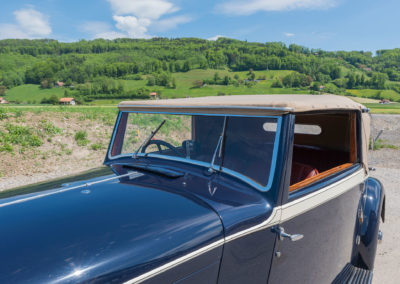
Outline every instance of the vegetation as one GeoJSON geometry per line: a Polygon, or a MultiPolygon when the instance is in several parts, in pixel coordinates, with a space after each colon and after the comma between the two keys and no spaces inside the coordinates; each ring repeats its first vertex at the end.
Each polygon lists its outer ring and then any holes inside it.
{"type": "Polygon", "coordinates": [[[96,100],[137,99],[148,98],[149,92],[162,93],[163,98],[225,94],[285,93],[304,93],[327,92],[389,99],[393,101],[400,101],[400,49],[384,50],[377,51],[375,57],[371,52],[343,51],[332,52],[311,49],[293,44],[288,46],[282,43],[253,43],[225,38],[212,41],[193,38],[172,39],[160,38],[146,39],[127,39],[82,41],[71,43],[63,43],[53,40],[0,40],[0,94],[5,94],[8,100],[16,103],[51,104],[61,97],[72,96],[80,103],[89,103],[96,100]],[[58,86],[60,80],[65,85],[58,86]]]}
{"type": "MultiPolygon", "coordinates": [[[[378,139],[373,145],[373,150],[377,150],[385,148],[394,149],[399,149],[399,147],[395,145],[389,144],[383,140],[382,139],[378,139]]],[[[371,146],[370,148],[372,148],[371,146]]]]}
{"type": "Polygon", "coordinates": [[[75,137],[74,135],[75,140],[79,147],[80,146],[85,146],[90,142],[87,138],[87,132],[83,130],[76,132],[75,137]]]}

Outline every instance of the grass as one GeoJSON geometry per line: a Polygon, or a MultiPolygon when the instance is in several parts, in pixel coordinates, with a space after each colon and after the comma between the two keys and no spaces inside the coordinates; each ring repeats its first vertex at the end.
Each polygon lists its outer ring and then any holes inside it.
{"type": "Polygon", "coordinates": [[[354,89],[350,90],[345,90],[349,93],[355,96],[360,97],[366,98],[381,99],[388,99],[392,101],[400,101],[400,94],[392,90],[385,90],[365,89],[354,89]]]}
{"type": "Polygon", "coordinates": [[[87,132],[83,130],[76,132],[75,137],[74,137],[76,142],[78,146],[85,146],[90,142],[87,138],[87,132]]]}
{"type": "Polygon", "coordinates": [[[364,105],[369,108],[371,109],[371,113],[376,114],[400,114],[400,103],[385,104],[373,103],[365,103],[364,105]]]}
{"type": "Polygon", "coordinates": [[[48,98],[53,95],[55,95],[59,98],[63,97],[65,89],[63,88],[41,89],[39,85],[30,84],[26,84],[11,89],[8,91],[5,97],[8,101],[18,102],[25,103],[39,104],[43,98],[48,98]]]}
{"type": "Polygon", "coordinates": [[[5,125],[5,131],[0,131],[0,152],[13,152],[14,150],[13,145],[17,145],[21,146],[20,151],[22,152],[31,147],[37,147],[42,146],[43,142],[38,133],[30,128],[26,126],[22,126],[13,124],[7,122],[5,125]]]}
{"type": "Polygon", "coordinates": [[[373,146],[373,150],[377,150],[385,148],[394,149],[399,149],[400,147],[398,146],[386,143],[384,140],[380,139],[376,140],[373,146]]]}

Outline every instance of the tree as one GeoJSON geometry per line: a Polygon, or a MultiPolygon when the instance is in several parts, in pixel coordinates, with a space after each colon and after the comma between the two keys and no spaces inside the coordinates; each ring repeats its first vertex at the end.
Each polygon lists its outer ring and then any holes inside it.
{"type": "Polygon", "coordinates": [[[150,76],[148,77],[147,86],[154,86],[155,84],[155,77],[154,76],[150,76]]]}
{"type": "Polygon", "coordinates": [[[231,80],[229,76],[224,76],[223,83],[223,85],[229,85],[230,81],[231,80]]]}
{"type": "Polygon", "coordinates": [[[199,88],[203,86],[204,84],[202,80],[197,80],[192,83],[193,84],[193,88],[199,88]]]}
{"type": "Polygon", "coordinates": [[[375,88],[376,89],[383,89],[385,88],[385,84],[388,78],[388,75],[383,73],[374,73],[370,81],[371,87],[375,88]]]}
{"type": "Polygon", "coordinates": [[[217,84],[220,79],[219,74],[218,72],[215,72],[214,77],[214,83],[217,84]]]}
{"type": "Polygon", "coordinates": [[[49,80],[51,79],[43,79],[40,83],[40,87],[43,89],[48,89],[53,87],[53,83],[49,80]]]}
{"type": "Polygon", "coordinates": [[[356,75],[353,73],[349,73],[347,77],[348,79],[347,84],[347,88],[349,89],[353,89],[356,85],[356,75]]]}
{"type": "Polygon", "coordinates": [[[274,80],[271,86],[273,88],[282,88],[283,86],[282,81],[279,79],[275,79],[277,80],[274,80]]]}
{"type": "Polygon", "coordinates": [[[190,62],[187,60],[186,60],[183,65],[182,70],[183,72],[187,72],[191,69],[190,66],[190,62]]]}
{"type": "Polygon", "coordinates": [[[5,86],[1,85],[0,86],[0,95],[4,96],[6,94],[7,90],[7,88],[5,86]]]}

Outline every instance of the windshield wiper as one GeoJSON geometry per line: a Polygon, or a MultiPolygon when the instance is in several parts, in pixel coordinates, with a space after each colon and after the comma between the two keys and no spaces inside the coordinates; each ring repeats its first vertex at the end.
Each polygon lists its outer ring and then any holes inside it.
{"type": "Polygon", "coordinates": [[[217,154],[218,152],[218,157],[220,158],[222,157],[222,153],[225,137],[226,128],[227,122],[227,117],[224,118],[223,128],[220,136],[218,140],[217,145],[214,151],[214,152],[209,169],[207,170],[207,174],[210,175],[214,173],[215,173],[214,165],[217,154]]]}
{"type": "Polygon", "coordinates": [[[133,156],[135,158],[137,158],[137,153],[138,155],[139,150],[148,145],[151,140],[157,133],[164,124],[165,124],[166,120],[163,120],[157,128],[152,132],[150,134],[145,140],[139,147],[135,152],[133,156]]]}
{"type": "Polygon", "coordinates": [[[184,174],[181,172],[176,171],[157,166],[143,165],[133,164],[135,165],[130,164],[126,164],[122,167],[138,170],[145,171],[149,172],[163,175],[170,178],[178,178],[183,176],[184,174]]]}

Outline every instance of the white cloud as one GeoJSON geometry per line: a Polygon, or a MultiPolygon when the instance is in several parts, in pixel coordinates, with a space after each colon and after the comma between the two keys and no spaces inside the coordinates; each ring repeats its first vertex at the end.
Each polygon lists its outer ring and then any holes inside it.
{"type": "Polygon", "coordinates": [[[38,38],[42,38],[50,35],[52,31],[49,22],[48,17],[31,7],[27,8],[14,11],[15,21],[16,19],[16,24],[10,24],[0,23],[0,39],[9,38],[25,38],[29,39],[38,38]]]}
{"type": "Polygon", "coordinates": [[[82,30],[90,34],[92,38],[97,38],[110,39],[110,40],[118,38],[122,38],[127,37],[127,35],[112,30],[112,26],[107,23],[103,22],[87,22],[83,25],[82,30]]]}
{"type": "Polygon", "coordinates": [[[219,38],[223,38],[226,36],[221,35],[218,35],[211,37],[206,40],[215,41],[219,39],[219,38]]]}
{"type": "Polygon", "coordinates": [[[191,21],[190,17],[183,15],[175,16],[168,18],[162,18],[166,15],[177,12],[180,9],[169,0],[107,0],[111,5],[115,26],[120,32],[113,31],[108,27],[104,31],[106,32],[98,32],[95,34],[114,33],[114,35],[119,35],[122,33],[125,37],[138,38],[147,38],[151,37],[147,31],[152,27],[157,30],[162,31],[175,28],[179,25],[191,21]]]}
{"type": "Polygon", "coordinates": [[[238,0],[231,0],[216,6],[217,11],[228,14],[239,15],[249,15],[261,11],[280,11],[300,9],[326,9],[334,7],[336,4],[336,0],[250,0],[246,1],[238,0]]]}
{"type": "Polygon", "coordinates": [[[159,31],[163,31],[173,29],[177,27],[178,25],[187,23],[193,20],[192,19],[192,18],[186,15],[181,15],[183,16],[177,16],[164,19],[158,21],[153,24],[154,27],[159,31]]]}
{"type": "Polygon", "coordinates": [[[287,37],[293,37],[296,35],[293,33],[286,32],[283,34],[287,37]]]}
{"type": "Polygon", "coordinates": [[[148,38],[147,31],[148,27],[151,23],[152,22],[148,19],[143,19],[137,18],[134,16],[116,16],[117,15],[113,16],[113,18],[116,23],[116,27],[120,30],[126,33],[129,37],[136,38],[148,38]]]}
{"type": "Polygon", "coordinates": [[[32,8],[26,8],[28,9],[23,9],[15,11],[14,13],[17,22],[23,31],[30,35],[35,36],[46,36],[50,35],[52,31],[48,21],[48,17],[44,15],[38,11],[32,8]]]}
{"type": "Polygon", "coordinates": [[[154,20],[158,19],[163,15],[175,12],[180,9],[170,2],[165,0],[108,0],[110,3],[114,13],[118,15],[125,15],[132,14],[140,18],[145,18],[154,20]]]}

